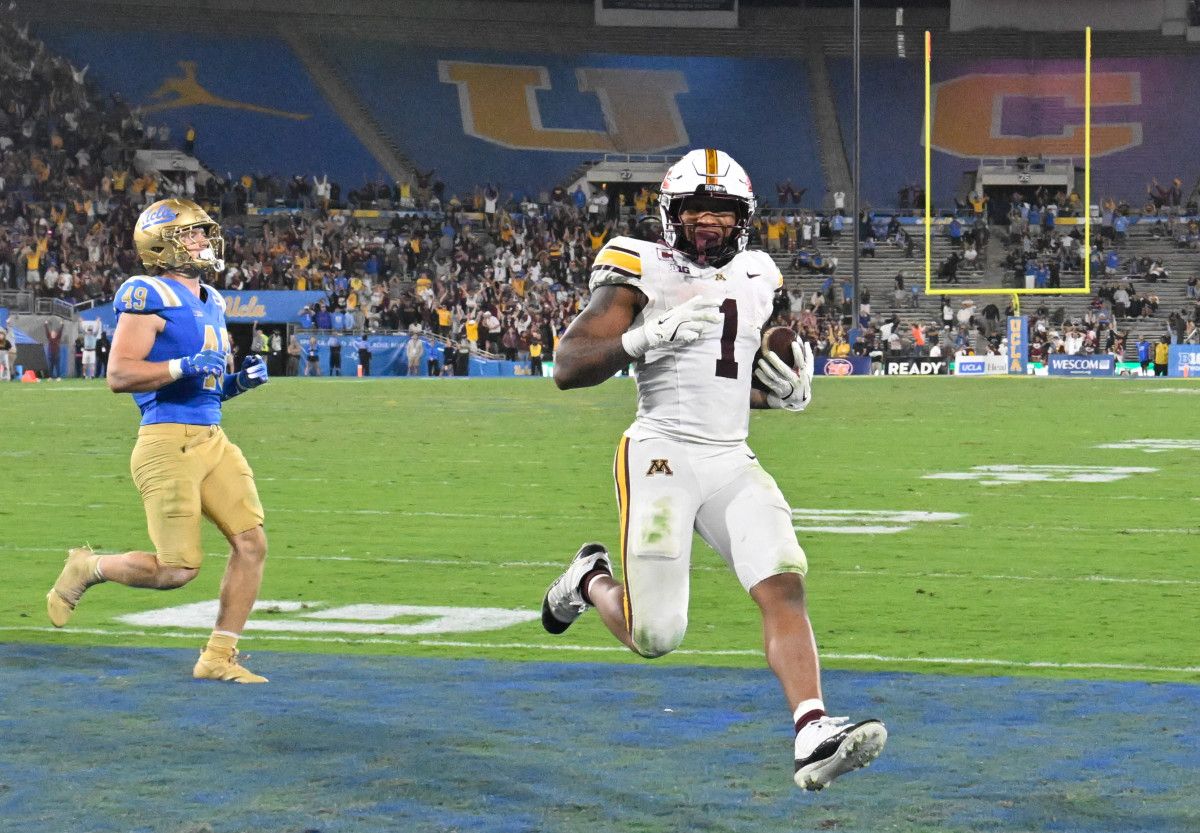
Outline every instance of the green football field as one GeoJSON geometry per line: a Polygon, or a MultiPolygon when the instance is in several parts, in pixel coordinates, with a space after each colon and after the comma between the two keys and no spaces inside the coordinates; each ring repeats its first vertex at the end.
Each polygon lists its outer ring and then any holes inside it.
{"type": "MultiPolygon", "coordinates": [[[[1200,632],[1198,607],[1200,386],[1183,380],[1010,378],[820,379],[807,413],[753,412],[750,442],[795,509],[798,533],[808,555],[810,607],[826,668],[1188,682],[1200,681],[1194,634],[1200,632]]],[[[243,643],[262,650],[559,661],[645,662],[620,649],[592,614],[560,638],[546,635],[535,617],[545,588],[584,540],[618,545],[611,467],[616,442],[634,413],[634,383],[623,378],[586,391],[559,392],[549,380],[283,379],[227,405],[224,427],[253,465],[267,517],[270,553],[260,604],[243,643]]],[[[148,547],[141,505],[127,470],[138,418],[134,403],[93,381],[0,386],[0,552],[5,580],[0,597],[0,641],[115,646],[200,647],[226,558],[219,533],[206,527],[206,565],[193,584],[167,594],[103,585],[88,592],[68,629],[54,632],[45,618],[44,595],[58,572],[67,547],[86,542],[107,553],[148,547]]],[[[690,629],[682,649],[658,663],[761,667],[760,626],[755,608],[717,556],[696,538],[690,629]]]]}

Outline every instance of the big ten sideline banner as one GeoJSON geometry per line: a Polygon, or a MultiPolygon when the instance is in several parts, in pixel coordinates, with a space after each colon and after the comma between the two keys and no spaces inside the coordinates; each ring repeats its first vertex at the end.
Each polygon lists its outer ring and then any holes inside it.
{"type": "Polygon", "coordinates": [[[1170,346],[1169,355],[1168,374],[1172,377],[1178,377],[1200,379],[1200,345],[1177,345],[1170,346]]]}
{"type": "Polygon", "coordinates": [[[814,357],[814,376],[869,376],[871,372],[871,361],[869,357],[856,356],[843,358],[814,357]]]}
{"type": "Polygon", "coordinates": [[[595,0],[595,24],[602,26],[677,27],[703,28],[738,28],[738,0],[595,0]]]}
{"type": "Polygon", "coordinates": [[[1047,364],[1048,374],[1054,376],[1070,376],[1101,377],[1114,375],[1116,360],[1112,355],[1083,355],[1049,354],[1047,364]]]}
{"type": "Polygon", "coordinates": [[[926,356],[899,356],[884,359],[883,366],[885,375],[949,375],[949,360],[945,358],[934,358],[926,356]]]}
{"type": "MultiPolygon", "coordinates": [[[[356,376],[361,361],[360,350],[365,346],[369,356],[369,363],[363,365],[363,375],[373,377],[409,376],[407,347],[411,337],[406,335],[371,335],[365,338],[351,334],[306,336],[302,334],[298,338],[307,353],[310,338],[316,342],[320,375],[330,375],[331,347],[335,344],[340,347],[338,367],[342,376],[356,376]]],[[[473,377],[512,377],[529,375],[529,363],[484,359],[472,356],[469,361],[467,375],[473,377]]],[[[423,350],[415,376],[424,377],[440,374],[449,357],[452,362],[455,357],[447,355],[443,345],[421,337],[423,350]]],[[[301,358],[300,373],[305,373],[306,355],[301,358]]]]}
{"type": "Polygon", "coordinates": [[[1025,375],[1028,371],[1028,318],[1024,316],[1010,316],[1007,320],[1008,359],[1007,370],[1008,374],[1025,375]]]}
{"type": "Polygon", "coordinates": [[[1002,356],[995,355],[977,356],[962,355],[955,358],[954,374],[960,376],[1004,375],[1008,372],[1006,359],[1002,356]]]}

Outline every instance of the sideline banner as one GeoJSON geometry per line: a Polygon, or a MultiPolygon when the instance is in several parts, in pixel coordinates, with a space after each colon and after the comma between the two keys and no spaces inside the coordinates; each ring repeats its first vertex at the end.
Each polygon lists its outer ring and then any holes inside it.
{"type": "Polygon", "coordinates": [[[1200,345],[1176,344],[1169,347],[1168,375],[1172,377],[1195,378],[1200,378],[1200,345]]]}
{"type": "Polygon", "coordinates": [[[933,358],[925,356],[899,356],[882,360],[885,375],[949,375],[949,360],[945,358],[933,358]]]}
{"type": "Polygon", "coordinates": [[[314,306],[319,302],[328,300],[324,291],[300,291],[268,290],[252,291],[218,290],[226,304],[226,320],[230,322],[291,323],[299,323],[301,309],[306,306],[314,306]]]}
{"type": "Polygon", "coordinates": [[[854,357],[842,358],[814,357],[814,376],[866,376],[871,374],[871,361],[869,357],[855,356],[854,357]]]}
{"type": "Polygon", "coordinates": [[[1115,358],[1111,355],[1081,355],[1049,354],[1047,363],[1048,374],[1054,376],[1074,376],[1101,377],[1114,375],[1115,365],[1115,358]]]}
{"type": "Polygon", "coordinates": [[[1024,316],[1011,316],[1007,319],[1008,353],[1007,373],[1017,375],[1025,375],[1028,371],[1028,318],[1024,316]]]}
{"type": "MultiPolygon", "coordinates": [[[[299,372],[303,376],[307,369],[307,350],[310,338],[316,343],[320,375],[330,375],[330,347],[335,338],[341,349],[339,368],[342,376],[356,376],[358,369],[360,347],[365,343],[370,355],[369,377],[408,376],[407,346],[411,336],[404,335],[370,335],[365,338],[353,334],[337,335],[309,335],[299,334],[299,341],[306,353],[301,358],[299,372]]],[[[529,363],[486,359],[471,355],[468,365],[468,377],[509,377],[529,375],[529,363]]],[[[453,360],[457,357],[452,353],[448,356],[444,345],[422,337],[423,351],[417,375],[424,377],[440,372],[448,359],[453,360]]]]}
{"type": "Polygon", "coordinates": [[[960,355],[955,358],[954,375],[967,376],[1002,375],[1008,373],[1007,362],[1003,356],[994,355],[978,356],[960,355]]]}

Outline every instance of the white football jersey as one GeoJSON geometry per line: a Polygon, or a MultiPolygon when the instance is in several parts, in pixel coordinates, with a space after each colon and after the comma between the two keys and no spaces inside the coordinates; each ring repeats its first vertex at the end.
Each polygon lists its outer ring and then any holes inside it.
{"type": "Polygon", "coordinates": [[[638,409],[630,437],[657,436],[692,442],[727,445],[744,442],[748,434],[749,403],[754,356],[760,345],[762,328],[771,316],[774,294],[782,284],[782,273],[767,253],[756,251],[742,251],[721,267],[701,266],[667,245],[617,236],[599,251],[589,280],[592,290],[604,285],[625,284],[642,291],[648,302],[630,329],[642,326],[645,320],[699,295],[719,300],[722,321],[711,325],[694,343],[651,350],[636,362],[638,409]]]}

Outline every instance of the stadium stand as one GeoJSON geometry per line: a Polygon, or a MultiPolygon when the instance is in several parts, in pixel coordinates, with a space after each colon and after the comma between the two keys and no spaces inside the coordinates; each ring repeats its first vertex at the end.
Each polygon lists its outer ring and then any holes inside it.
{"type": "MultiPolygon", "coordinates": [[[[73,320],[83,307],[106,302],[122,278],[138,269],[126,232],[141,206],[170,193],[194,196],[225,221],[230,266],[220,283],[225,290],[324,291],[329,306],[295,322],[299,331],[427,332],[434,341],[459,342],[472,332],[478,353],[525,361],[535,332],[552,358],[553,342],[585,300],[589,257],[610,234],[631,232],[656,210],[648,193],[616,187],[606,206],[576,185],[592,156],[612,150],[669,151],[695,144],[722,144],[756,173],[763,214],[754,243],[772,249],[794,295],[778,304],[781,317],[806,333],[821,355],[927,352],[936,339],[943,349],[995,350],[1007,297],[980,295],[953,306],[953,326],[943,329],[941,304],[923,293],[923,241],[918,226],[888,227],[893,213],[910,223],[919,194],[920,148],[918,140],[920,105],[916,63],[874,55],[865,64],[864,96],[896,105],[865,112],[864,194],[875,240],[860,261],[860,288],[871,312],[855,326],[844,303],[851,228],[831,234],[836,192],[845,188],[845,132],[813,130],[814,114],[834,110],[843,124],[849,120],[849,74],[840,43],[816,36],[792,50],[801,58],[713,57],[663,58],[621,54],[485,53],[469,49],[428,50],[360,40],[344,32],[317,41],[291,30],[286,39],[191,37],[130,35],[126,52],[70,26],[0,24],[0,77],[17,92],[4,112],[1,294],[29,333],[42,333],[45,315],[73,320]],[[470,96],[485,81],[489,89],[538,90],[536,103],[509,124],[470,96]],[[138,167],[139,152],[178,152],[202,164],[183,172],[138,167]],[[387,166],[375,161],[359,139],[367,130],[386,136],[395,155],[387,166]],[[622,132],[669,99],[662,124],[622,132]],[[633,93],[671,76],[653,101],[633,93]],[[208,66],[218,67],[219,89],[204,88],[208,66]],[[357,109],[325,102],[331,96],[358,100],[357,109]],[[794,169],[786,159],[816,159],[823,163],[794,169]],[[810,242],[803,239],[804,220],[819,224],[810,242]],[[604,119],[593,105],[598,96],[611,110],[604,119]],[[396,80],[403,95],[376,80],[396,80]],[[761,120],[746,130],[747,113],[761,120]],[[628,98],[627,113],[612,97],[628,98]]],[[[1195,228],[1178,216],[1191,200],[1180,185],[1144,184],[1147,142],[1097,160],[1096,183],[1134,203],[1114,210],[1137,221],[1117,245],[1117,269],[1097,259],[1091,297],[1061,296],[1026,305],[1039,349],[1115,350],[1131,357],[1136,340],[1167,334],[1184,341],[1199,313],[1185,281],[1200,269],[1195,228]],[[1147,271],[1156,260],[1171,277],[1147,284],[1147,271]]],[[[1030,253],[1067,285],[1081,285],[1079,272],[1048,245],[1006,238],[1012,229],[993,223],[979,252],[990,271],[958,268],[958,287],[995,287],[1000,262],[1009,263],[1000,280],[1013,287],[1030,253]]],[[[1136,108],[1146,136],[1169,152],[1156,157],[1165,181],[1191,167],[1182,151],[1187,135],[1167,136],[1166,119],[1185,105],[1168,97],[1136,108]]],[[[970,219],[959,187],[967,160],[941,154],[933,195],[970,219]]],[[[1113,69],[1148,80],[1190,65],[1188,55],[1116,63],[1113,69]]],[[[950,37],[948,79],[1011,66],[995,60],[968,61],[950,37]]],[[[940,268],[959,248],[938,231],[932,259],[940,268]]],[[[1040,122],[1065,123],[1075,113],[1050,106],[1038,110],[1040,122]]],[[[1032,131],[1031,111],[1015,105],[1015,133],[1032,131]]],[[[1112,120],[1130,118],[1130,105],[1109,108],[1112,120]]]]}

